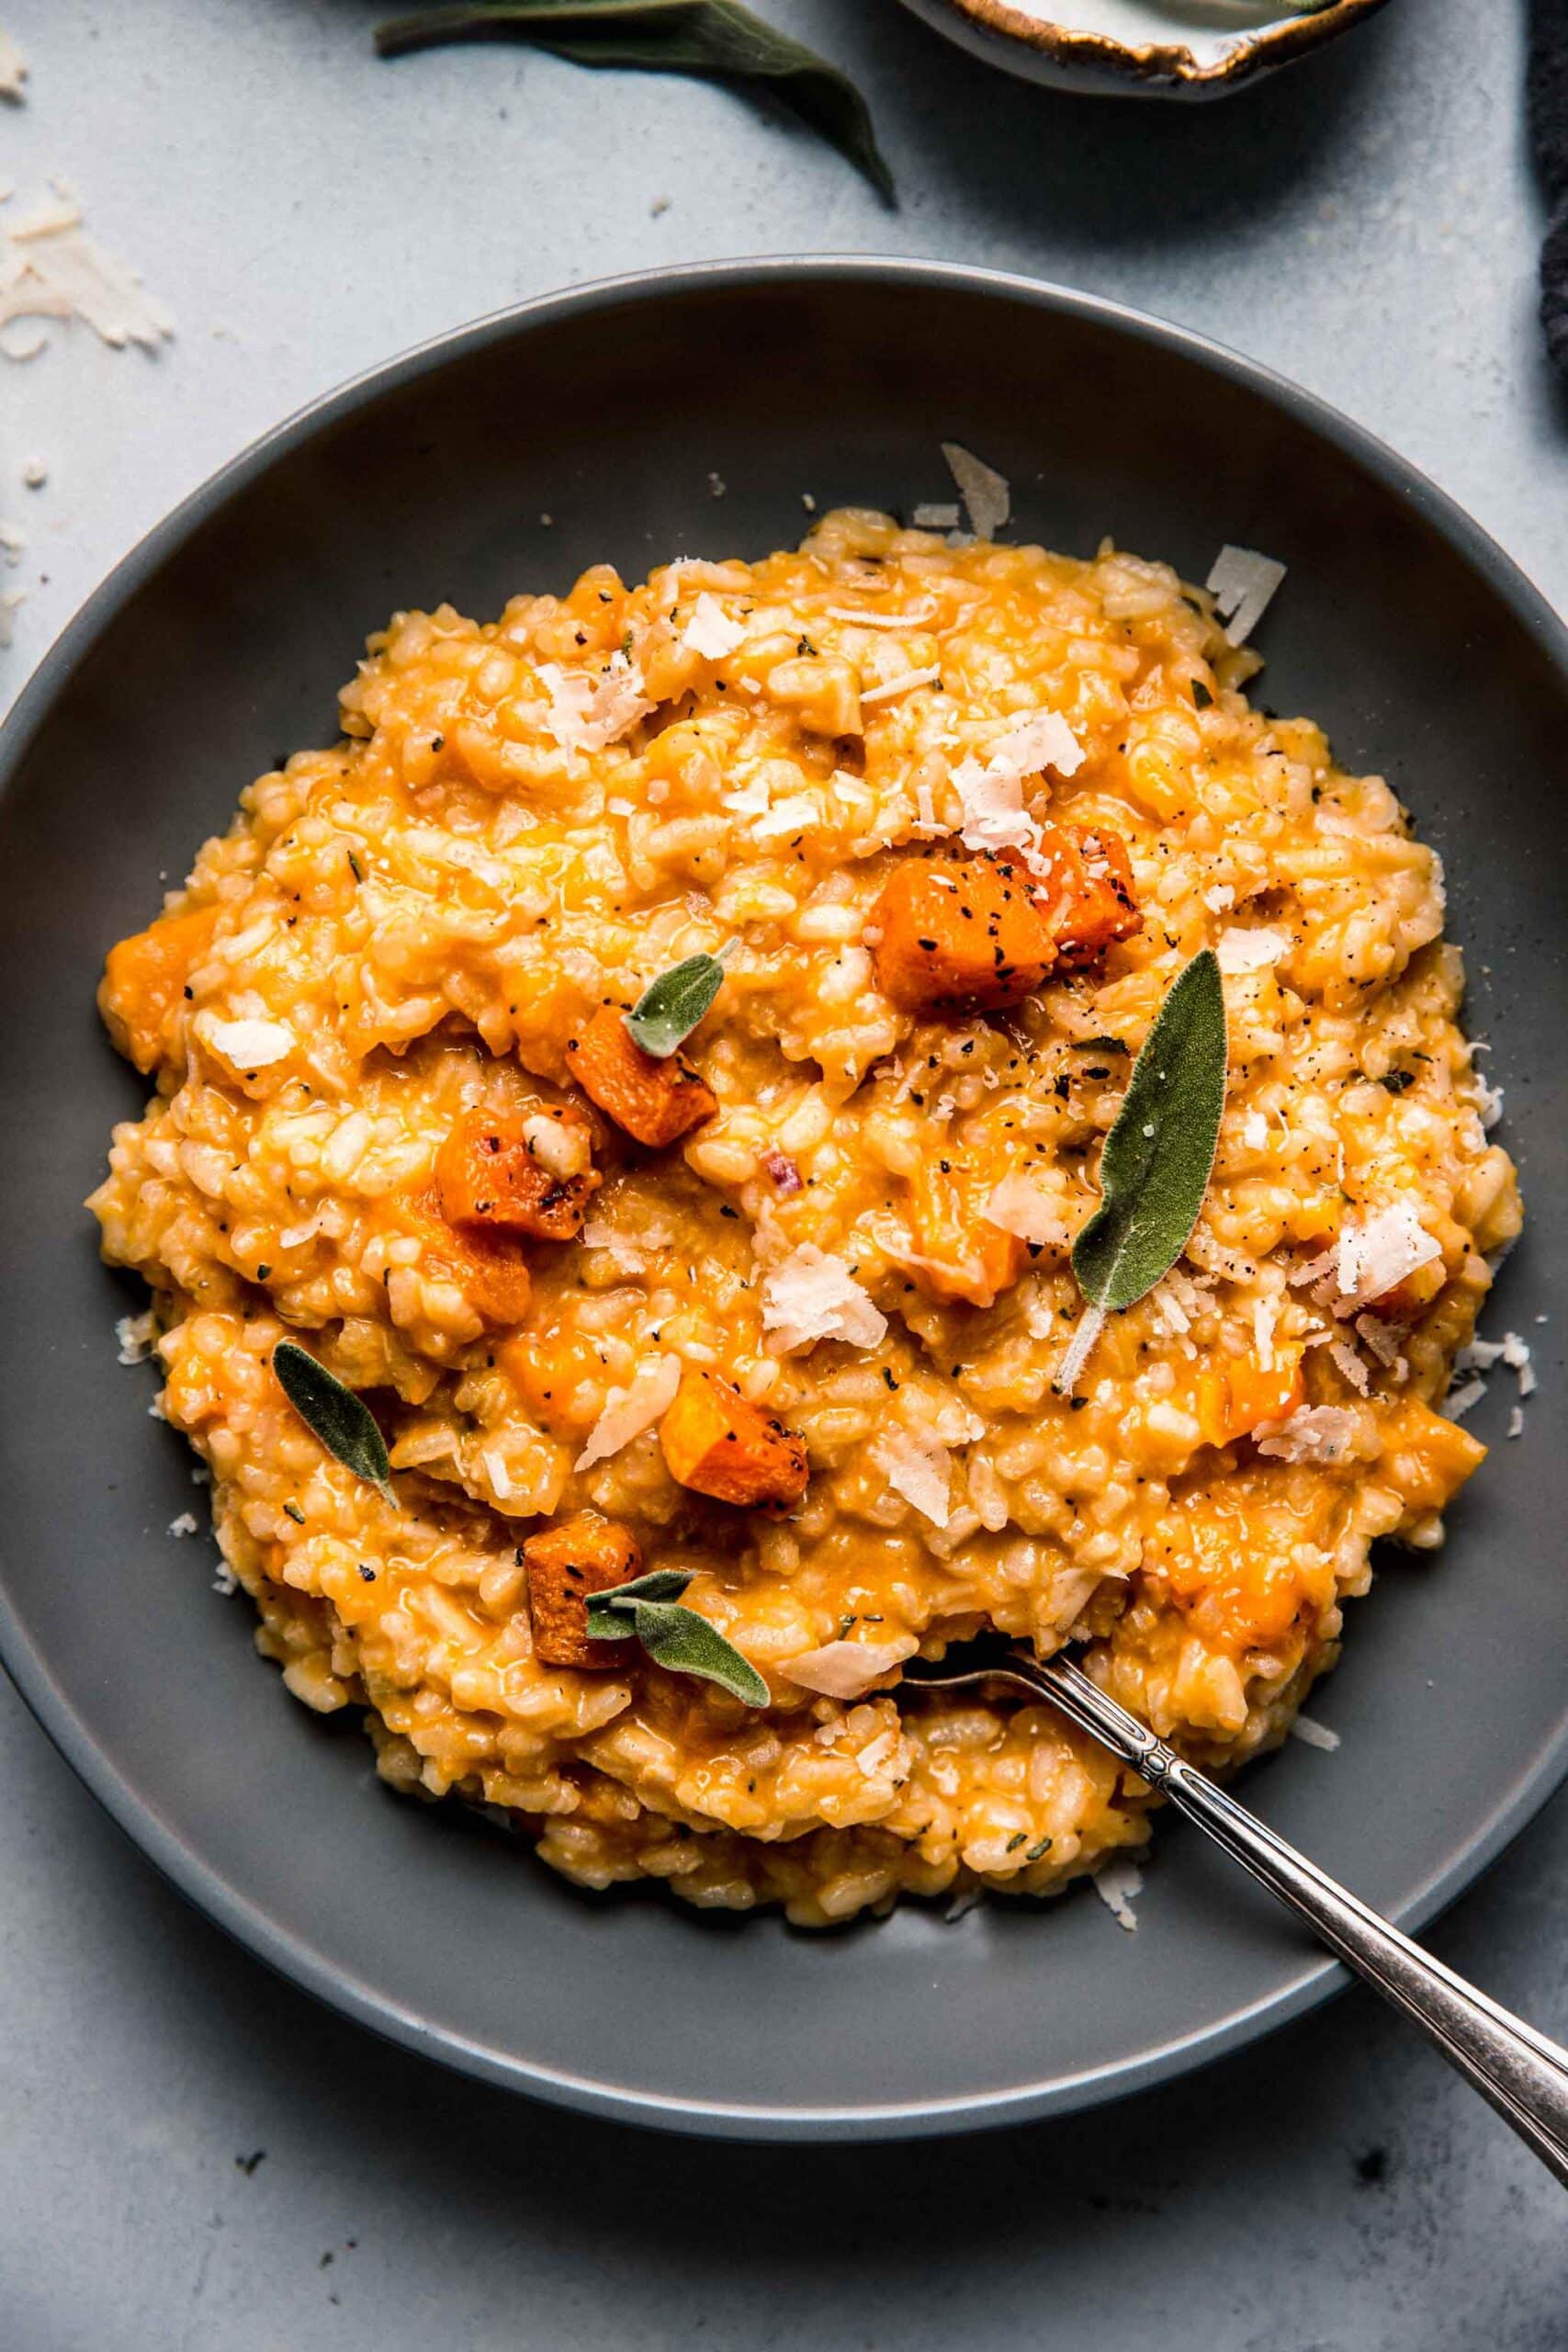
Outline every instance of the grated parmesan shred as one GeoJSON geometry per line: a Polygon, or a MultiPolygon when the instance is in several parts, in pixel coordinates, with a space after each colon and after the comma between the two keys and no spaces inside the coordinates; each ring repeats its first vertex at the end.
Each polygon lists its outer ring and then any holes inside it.
{"type": "Polygon", "coordinates": [[[664,1415],[679,1388],[682,1366],[679,1356],[657,1352],[640,1361],[628,1385],[612,1390],[573,1466],[580,1472],[622,1451],[664,1415]]]}
{"type": "Polygon", "coordinates": [[[4,331],[18,320],[78,320],[91,327],[106,344],[119,349],[131,343],[152,352],[174,334],[172,322],[145,292],[138,277],[99,246],[85,231],[83,211],[74,198],[57,187],[56,198],[14,224],[0,223],[0,352],[16,361],[35,357],[47,339],[41,335],[18,345],[6,339],[4,331]]]}
{"type": "Polygon", "coordinates": [[[1010,516],[1010,488],[1008,480],[960,444],[943,442],[942,453],[960,493],[975,538],[983,541],[993,540],[1010,516]]]}
{"type": "Polygon", "coordinates": [[[800,1245],[767,1274],[762,1290],[762,1324],[784,1353],[810,1347],[821,1340],[834,1340],[863,1350],[876,1347],[887,1329],[886,1319],[842,1261],[808,1243],[800,1245]]]}
{"type": "Polygon", "coordinates": [[[1343,1407],[1304,1405],[1281,1422],[1261,1424],[1258,1432],[1258,1453],[1293,1463],[1329,1464],[1342,1460],[1359,1427],[1355,1413],[1343,1407]]]}
{"type": "Polygon", "coordinates": [[[1002,1179],[993,1189],[981,1213],[986,1221],[1035,1247],[1069,1248],[1073,1237],[1062,1216],[1059,1202],[1024,1173],[1015,1172],[1002,1179]]]}
{"type": "Polygon", "coordinates": [[[839,1639],[784,1662],[779,1669],[786,1680],[820,1695],[847,1701],[859,1699],[875,1684],[917,1652],[919,1645],[914,1636],[901,1636],[880,1642],[860,1642],[850,1639],[839,1639]]]}
{"type": "Polygon", "coordinates": [[[0,97],[18,105],[25,103],[28,66],[23,52],[11,36],[0,30],[0,97]]]}
{"type": "Polygon", "coordinates": [[[937,1440],[897,1429],[883,1439],[873,1456],[891,1487],[936,1527],[945,1527],[950,1515],[951,1456],[947,1447],[937,1440]]]}
{"type": "Polygon", "coordinates": [[[1298,1713],[1289,1726],[1290,1735],[1308,1746],[1325,1753],[1337,1751],[1341,1744],[1340,1735],[1303,1713],[1298,1713]]]}
{"type": "Polygon", "coordinates": [[[1114,1855],[1092,1873],[1091,1883],[1097,1894],[1122,1929],[1130,1933],[1137,1931],[1138,1922],[1133,1907],[1134,1899],[1142,1893],[1144,1883],[1141,1868],[1135,1860],[1122,1855],[1114,1855]]]}
{"type": "Polygon", "coordinates": [[[1226,544],[1217,557],[1206,583],[1225,626],[1225,634],[1230,644],[1237,648],[1247,641],[1286,577],[1286,566],[1256,551],[1226,544]]]}
{"type": "Polygon", "coordinates": [[[706,660],[721,660],[736,650],[746,637],[745,626],[728,616],[712,594],[705,591],[699,594],[681,640],[683,647],[706,660]]]}

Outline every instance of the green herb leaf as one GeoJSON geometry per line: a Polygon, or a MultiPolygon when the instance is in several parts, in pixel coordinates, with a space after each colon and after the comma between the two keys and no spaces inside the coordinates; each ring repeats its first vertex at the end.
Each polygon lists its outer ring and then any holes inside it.
{"type": "Polygon", "coordinates": [[[808,48],[784,34],[735,0],[472,0],[394,20],[379,28],[375,37],[379,54],[389,57],[458,40],[510,38],[531,41],[569,61],[584,66],[683,73],[765,89],[844,155],[890,205],[896,201],[892,175],[880,152],[865,101],[847,76],[808,48]]]}
{"type": "Polygon", "coordinates": [[[647,1054],[661,1059],[671,1056],[711,1008],[724,978],[724,966],[714,956],[699,953],[665,972],[649,985],[625,1021],[634,1042],[647,1054]]]}
{"type": "Polygon", "coordinates": [[[1103,1313],[1127,1308],[1156,1283],[1181,1254],[1197,1221],[1211,1176],[1225,1096],[1227,1056],[1226,1017],[1220,969],[1213,950],[1204,949],[1185,967],[1168,991],[1134,1067],[1125,1095],[1104,1145],[1100,1169],[1101,1202],[1077,1238],[1072,1254],[1074,1270],[1087,1301],[1103,1313]]]}
{"type": "Polygon", "coordinates": [[[765,1680],[735,1646],[698,1612],[674,1603],[692,1579],[687,1572],[657,1569],[622,1587],[593,1594],[588,1605],[586,1631],[590,1639],[616,1641],[633,1633],[648,1656],[669,1671],[685,1673],[715,1683],[749,1705],[764,1706],[770,1697],[765,1680]]]}
{"type": "Polygon", "coordinates": [[[380,1430],[365,1403],[304,1349],[287,1340],[275,1346],[271,1361],[276,1375],[297,1413],[333,1457],[391,1500],[389,1461],[380,1430]]]}

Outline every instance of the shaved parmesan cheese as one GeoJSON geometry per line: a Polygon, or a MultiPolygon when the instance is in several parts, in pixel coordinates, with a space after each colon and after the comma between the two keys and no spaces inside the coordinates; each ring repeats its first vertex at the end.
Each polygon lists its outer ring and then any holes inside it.
{"type": "Polygon", "coordinates": [[[558,663],[540,663],[537,673],[550,701],[546,728],[562,750],[594,754],[624,737],[639,719],[652,712],[657,706],[647,698],[641,672],[626,655],[617,652],[601,675],[564,672],[558,663]]]}
{"type": "Polygon", "coordinates": [[[1233,927],[1222,933],[1214,949],[1222,972],[1234,977],[1269,968],[1280,962],[1290,952],[1291,941],[1280,933],[1266,928],[1251,929],[1233,927]]]}
{"type": "Polygon", "coordinates": [[[919,669],[911,669],[896,678],[860,691],[860,700],[863,707],[883,703],[899,696],[918,687],[940,683],[942,673],[939,665],[919,669]]]}
{"type": "Polygon", "coordinates": [[[140,1315],[120,1317],[115,1327],[119,1363],[127,1365],[138,1363],[147,1359],[155,1350],[158,1336],[155,1317],[150,1308],[140,1315]]]}
{"type": "Polygon", "coordinates": [[[1091,1882],[1096,1893],[1110,1910],[1120,1927],[1128,1932],[1136,1932],[1138,1924],[1133,1906],[1133,1900],[1141,1894],[1144,1883],[1141,1869],[1135,1860],[1117,1854],[1101,1864],[1092,1875],[1091,1882]]]}
{"type": "Polygon", "coordinates": [[[1326,1753],[1336,1751],[1341,1745],[1340,1735],[1307,1715],[1298,1713],[1289,1726],[1290,1735],[1309,1746],[1326,1753]]]}
{"type": "Polygon", "coordinates": [[[1473,1375],[1450,1391],[1443,1402],[1443,1411],[1450,1420],[1460,1421],[1486,1394],[1486,1383],[1477,1375],[1473,1375]]]}
{"type": "Polygon", "coordinates": [[[879,1642],[860,1642],[841,1638],[784,1662],[779,1669],[784,1679],[802,1688],[828,1697],[849,1701],[858,1699],[919,1649],[915,1636],[908,1635],[879,1642]]]}
{"type": "MultiPolygon", "coordinates": [[[[0,329],[17,319],[80,319],[114,348],[132,342],[151,351],[174,333],[171,322],[146,296],[137,277],[106,253],[84,232],[81,209],[64,194],[8,230],[0,226],[0,329]]],[[[31,356],[38,346],[0,345],[13,359],[31,356]]]]}
{"type": "Polygon", "coordinates": [[[1414,1206],[1406,1203],[1391,1205],[1362,1221],[1351,1221],[1342,1230],[1333,1257],[1338,1293],[1354,1306],[1369,1306],[1388,1294],[1408,1276],[1442,1255],[1439,1242],[1423,1228],[1414,1206]]]}
{"type": "Polygon", "coordinates": [[[1329,1343],[1329,1356],[1348,1384],[1361,1395],[1367,1395],[1369,1388],[1369,1374],[1367,1367],[1352,1348],[1341,1340],[1329,1343]]]}
{"type": "Polygon", "coordinates": [[[656,1352],[640,1360],[627,1386],[612,1389],[574,1466],[580,1472],[618,1453],[660,1419],[673,1400],[682,1376],[682,1360],[674,1354],[656,1352]]]}
{"type": "Polygon", "coordinates": [[[1211,911],[1218,914],[1228,910],[1235,902],[1235,892],[1234,888],[1227,884],[1217,884],[1206,888],[1202,894],[1204,903],[1211,911]]]}
{"type": "Polygon", "coordinates": [[[16,612],[26,600],[26,591],[16,591],[0,595],[0,649],[7,648],[14,642],[16,612]]]}
{"type": "Polygon", "coordinates": [[[926,627],[939,616],[939,609],[934,602],[929,600],[900,613],[874,613],[862,609],[830,606],[823,607],[825,616],[843,624],[892,631],[926,627]]]}
{"type": "Polygon", "coordinates": [[[1492,1085],[1481,1070],[1477,1069],[1472,1072],[1477,1091],[1479,1114],[1483,1129],[1489,1132],[1499,1124],[1504,1114],[1504,1093],[1501,1087],[1492,1085]]]}
{"type": "Polygon", "coordinates": [[[1330,1406],[1304,1406],[1282,1422],[1261,1424],[1258,1435],[1258,1453],[1292,1463],[1331,1464],[1344,1457],[1358,1427],[1356,1414],[1348,1408],[1330,1406]]]}
{"type": "Polygon", "coordinates": [[[28,70],[26,59],[15,40],[0,30],[0,96],[18,104],[25,101],[25,85],[28,70]]]}
{"type": "Polygon", "coordinates": [[[1258,1151],[1267,1149],[1269,1132],[1267,1117],[1260,1112],[1252,1109],[1244,1115],[1242,1131],[1244,1146],[1250,1150],[1258,1151]]]}
{"type": "Polygon", "coordinates": [[[1510,1440],[1516,1440],[1523,1435],[1524,1422],[1524,1413],[1522,1406],[1516,1404],[1511,1409],[1506,1435],[1510,1440]]]}
{"type": "Polygon", "coordinates": [[[982,1212],[987,1221],[1031,1244],[1067,1249],[1073,1237],[1061,1216],[1059,1203],[1025,1174],[1017,1171],[1001,1180],[993,1190],[982,1212]]]}
{"type": "Polygon", "coordinates": [[[1275,1295],[1266,1295],[1255,1299],[1253,1310],[1255,1348],[1261,1366],[1266,1369],[1272,1368],[1274,1362],[1273,1338],[1280,1312],[1280,1301],[1275,1295]]]}
{"type": "Polygon", "coordinates": [[[863,1774],[868,1779],[874,1778],[899,1747],[900,1735],[896,1727],[889,1726],[872,1739],[856,1753],[856,1762],[863,1774]]]}
{"type": "Polygon", "coordinates": [[[1359,1336],[1377,1359],[1386,1367],[1393,1367],[1402,1361],[1402,1334],[1400,1329],[1368,1313],[1356,1317],[1355,1328],[1359,1336]]]}
{"type": "Polygon", "coordinates": [[[807,792],[784,797],[756,815],[750,828],[753,839],[767,840],[795,834],[818,823],[819,812],[816,802],[807,792]]]}
{"type": "Polygon", "coordinates": [[[225,1021],[210,1014],[199,1015],[195,1026],[201,1040],[239,1071],[250,1071],[276,1064],[294,1051],[298,1042],[293,1031],[281,1023],[259,1018],[225,1021]]]}
{"type": "Polygon", "coordinates": [[[959,444],[942,443],[942,453],[959,491],[976,539],[993,540],[1008,521],[1010,514],[1010,489],[1008,480],[959,444]]]}
{"type": "Polygon", "coordinates": [[[169,1522],[167,1532],[171,1537],[179,1538],[196,1536],[198,1532],[198,1521],[195,1514],[186,1510],[169,1522]]]}
{"type": "Polygon", "coordinates": [[[950,1513],[951,1457],[947,1448],[937,1440],[919,1437],[897,1429],[887,1435],[876,1448],[874,1456],[890,1486],[937,1528],[945,1526],[950,1513]]]}
{"type": "Polygon", "coordinates": [[[981,852],[1015,847],[1028,851],[1037,846],[1042,833],[1039,824],[1024,808],[1022,788],[1025,778],[1042,774],[1048,766],[1068,778],[1083,764],[1084,751],[1066,720],[1055,710],[1038,710],[992,745],[984,763],[970,756],[953,773],[953,780],[962,800],[964,815],[961,837],[964,846],[981,852]]]}
{"type": "Polygon", "coordinates": [[[27,535],[18,527],[0,519],[0,548],[8,563],[13,566],[17,563],[28,544],[27,535]]]}
{"type": "Polygon", "coordinates": [[[1225,635],[1232,646],[1244,645],[1286,577],[1286,566],[1257,552],[1226,544],[1216,560],[1206,583],[1226,625],[1225,635]]]}
{"type": "Polygon", "coordinates": [[[811,1346],[819,1340],[833,1339],[863,1350],[877,1346],[886,1330],[886,1319],[842,1261],[808,1243],[800,1245],[765,1277],[762,1293],[762,1323],[785,1352],[811,1346]]]}
{"type": "Polygon", "coordinates": [[[922,502],[914,508],[911,519],[912,526],[917,528],[944,531],[957,527],[960,518],[960,508],[956,503],[936,502],[922,502]]]}
{"type": "Polygon", "coordinates": [[[698,597],[681,640],[683,647],[705,659],[720,660],[737,649],[747,635],[744,626],[729,617],[710,593],[703,592],[698,597]]]}

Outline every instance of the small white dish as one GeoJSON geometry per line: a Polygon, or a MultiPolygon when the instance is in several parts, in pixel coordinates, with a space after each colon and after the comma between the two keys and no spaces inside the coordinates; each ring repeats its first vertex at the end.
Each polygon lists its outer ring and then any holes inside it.
{"type": "Polygon", "coordinates": [[[1314,8],[1289,7],[1283,0],[905,0],[931,27],[1004,70],[1053,86],[1120,94],[1199,98],[1223,95],[1309,52],[1374,14],[1386,0],[1328,0],[1314,8]]]}

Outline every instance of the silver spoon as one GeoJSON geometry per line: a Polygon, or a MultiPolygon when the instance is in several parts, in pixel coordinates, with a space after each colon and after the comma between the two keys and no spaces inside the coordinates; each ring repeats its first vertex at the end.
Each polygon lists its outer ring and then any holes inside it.
{"type": "Polygon", "coordinates": [[[1007,1646],[984,1657],[983,1645],[971,1643],[937,1664],[916,1659],[904,1668],[904,1688],[947,1689],[1002,1681],[1048,1701],[1168,1798],[1317,1933],[1328,1948],[1429,2037],[1449,2062],[1482,2093],[1564,2186],[1568,2186],[1568,2052],[1473,1987],[1361,1902],[1193,1767],[1065,1658],[1043,1663],[1007,1646]]]}

